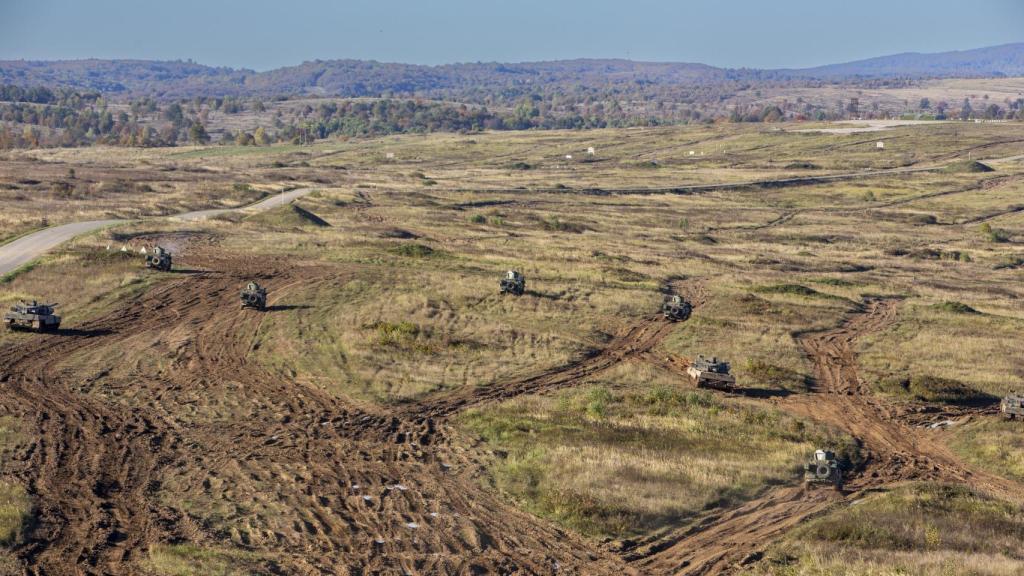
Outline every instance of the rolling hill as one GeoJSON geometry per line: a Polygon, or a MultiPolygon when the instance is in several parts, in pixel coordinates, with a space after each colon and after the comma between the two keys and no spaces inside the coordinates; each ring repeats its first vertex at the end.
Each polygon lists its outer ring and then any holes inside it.
{"type": "Polygon", "coordinates": [[[561,87],[576,89],[657,86],[710,86],[736,82],[880,79],[1019,76],[1024,74],[1024,42],[973,50],[932,54],[907,53],[805,69],[776,70],[726,69],[695,63],[662,63],[607,59],[588,59],[519,63],[466,63],[431,66],[356,60],[318,60],[262,72],[250,70],[207,66],[187,61],[104,60],[28,61],[18,60],[0,61],[0,83],[24,86],[70,87],[113,95],[182,98],[198,96],[271,96],[300,94],[351,97],[394,95],[419,95],[463,98],[510,91],[527,94],[534,86],[561,87]]]}

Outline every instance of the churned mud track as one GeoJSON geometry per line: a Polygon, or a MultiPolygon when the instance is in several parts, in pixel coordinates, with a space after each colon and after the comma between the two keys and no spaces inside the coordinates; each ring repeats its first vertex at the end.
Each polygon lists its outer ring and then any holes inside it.
{"type": "Polygon", "coordinates": [[[814,361],[817,387],[813,394],[789,396],[779,401],[780,408],[845,431],[862,443],[865,463],[847,479],[844,491],[787,487],[770,490],[762,496],[735,509],[717,512],[704,518],[693,526],[642,542],[623,555],[646,573],[699,575],[729,573],[738,570],[745,562],[756,559],[766,546],[806,519],[826,511],[830,506],[859,499],[865,490],[880,488],[911,480],[933,480],[963,483],[1014,502],[1021,502],[1020,488],[1017,484],[992,475],[971,470],[961,463],[932,432],[911,426],[900,419],[900,411],[874,396],[857,373],[855,343],[862,335],[883,329],[896,319],[896,302],[892,300],[874,300],[866,303],[861,311],[851,315],[837,329],[802,334],[798,339],[810,359],[814,361]]]}
{"type": "Polygon", "coordinates": [[[21,419],[32,435],[0,472],[25,484],[37,506],[35,524],[17,553],[31,574],[132,574],[143,572],[150,545],[182,541],[215,547],[230,544],[253,551],[254,569],[283,574],[631,573],[623,561],[544,521],[518,511],[479,486],[477,456],[452,433],[429,420],[408,421],[358,406],[266,371],[246,359],[263,314],[238,310],[237,289],[248,277],[262,278],[278,296],[286,287],[320,281],[344,282],[351,272],[337,268],[208,256],[194,258],[188,264],[210,270],[168,281],[126,304],[124,309],[91,321],[69,334],[38,337],[0,350],[0,409],[21,419]]]}
{"type": "MultiPolygon", "coordinates": [[[[547,392],[584,383],[590,378],[624,361],[650,359],[653,351],[675,327],[675,323],[668,321],[658,315],[649,317],[629,325],[617,332],[607,345],[578,361],[521,378],[502,381],[490,385],[456,390],[412,405],[404,411],[411,417],[443,419],[471,407],[490,402],[495,402],[523,395],[547,392]]],[[[667,286],[667,290],[680,294],[697,309],[706,302],[707,295],[700,283],[695,281],[674,280],[667,286]]]]}
{"type": "Polygon", "coordinates": [[[798,341],[815,364],[817,394],[788,397],[780,402],[781,408],[821,421],[846,432],[860,441],[865,461],[863,468],[847,485],[854,489],[869,488],[888,483],[909,480],[934,480],[963,483],[1013,502],[1022,502],[1017,484],[995,476],[971,469],[954,456],[934,431],[912,426],[906,421],[904,411],[891,402],[877,397],[858,374],[854,347],[856,339],[867,333],[879,331],[895,321],[898,301],[889,299],[867,301],[861,311],[850,316],[840,327],[829,331],[803,334],[798,341]]]}
{"type": "Polygon", "coordinates": [[[521,395],[539,393],[576,385],[619,363],[647,352],[659,343],[673,328],[672,324],[658,317],[651,317],[626,327],[617,334],[606,347],[577,362],[518,379],[500,382],[490,385],[458,390],[414,405],[408,409],[410,413],[433,418],[445,418],[463,410],[480,404],[513,398],[521,395]]]}

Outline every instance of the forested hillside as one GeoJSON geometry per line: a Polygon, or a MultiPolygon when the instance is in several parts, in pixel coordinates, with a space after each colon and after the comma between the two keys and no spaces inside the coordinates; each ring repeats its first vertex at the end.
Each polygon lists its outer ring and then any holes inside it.
{"type": "Polygon", "coordinates": [[[646,96],[665,91],[695,90],[715,86],[724,90],[747,83],[805,83],[820,80],[839,82],[872,78],[891,82],[895,79],[1010,76],[1024,75],[1024,43],[975,50],[934,54],[904,54],[800,70],[723,69],[701,64],[636,62],[624,60],[572,60],[510,64],[500,63],[466,63],[431,66],[352,60],[313,61],[263,72],[205,66],[188,61],[86,60],[44,62],[0,61],[0,84],[73,88],[122,96],[151,96],[164,99],[215,96],[271,97],[285,95],[306,95],[354,97],[414,96],[484,103],[489,100],[507,100],[539,91],[564,93],[609,92],[646,96]]]}

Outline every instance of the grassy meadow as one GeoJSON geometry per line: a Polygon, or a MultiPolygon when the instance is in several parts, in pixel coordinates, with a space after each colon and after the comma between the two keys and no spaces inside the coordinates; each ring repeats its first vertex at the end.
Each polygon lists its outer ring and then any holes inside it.
{"type": "MultiPolygon", "coordinates": [[[[32,512],[32,503],[24,485],[10,478],[0,475],[0,574],[15,574],[19,572],[19,563],[10,551],[11,547],[22,542],[27,528],[31,524],[32,512]]],[[[20,421],[9,416],[0,416],[0,458],[8,459],[16,445],[25,441],[26,437],[20,421]]]]}
{"type": "Polygon", "coordinates": [[[747,573],[762,576],[883,576],[910,574],[925,576],[969,575],[974,576],[1009,576],[1024,571],[1024,556],[1020,540],[1024,527],[1017,508],[958,486],[925,483],[908,485],[892,491],[869,495],[849,507],[833,511],[798,528],[765,554],[767,558],[747,573]]]}
{"type": "Polygon", "coordinates": [[[742,502],[769,486],[790,483],[808,452],[818,445],[833,445],[855,454],[852,441],[824,428],[755,403],[723,399],[710,392],[686,389],[678,378],[652,368],[627,364],[612,370],[591,385],[549,396],[526,396],[491,407],[473,409],[460,417],[460,426],[485,440],[497,453],[490,483],[528,510],[594,537],[615,538],[633,537],[688,522],[705,510],[742,502]]]}

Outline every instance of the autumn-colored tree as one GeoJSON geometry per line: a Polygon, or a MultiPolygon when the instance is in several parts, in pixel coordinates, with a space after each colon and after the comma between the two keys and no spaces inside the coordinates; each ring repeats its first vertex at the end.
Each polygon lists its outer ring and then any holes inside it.
{"type": "Polygon", "coordinates": [[[270,138],[263,127],[258,127],[254,134],[254,141],[256,145],[260,146],[264,146],[269,145],[271,141],[270,138]]]}

